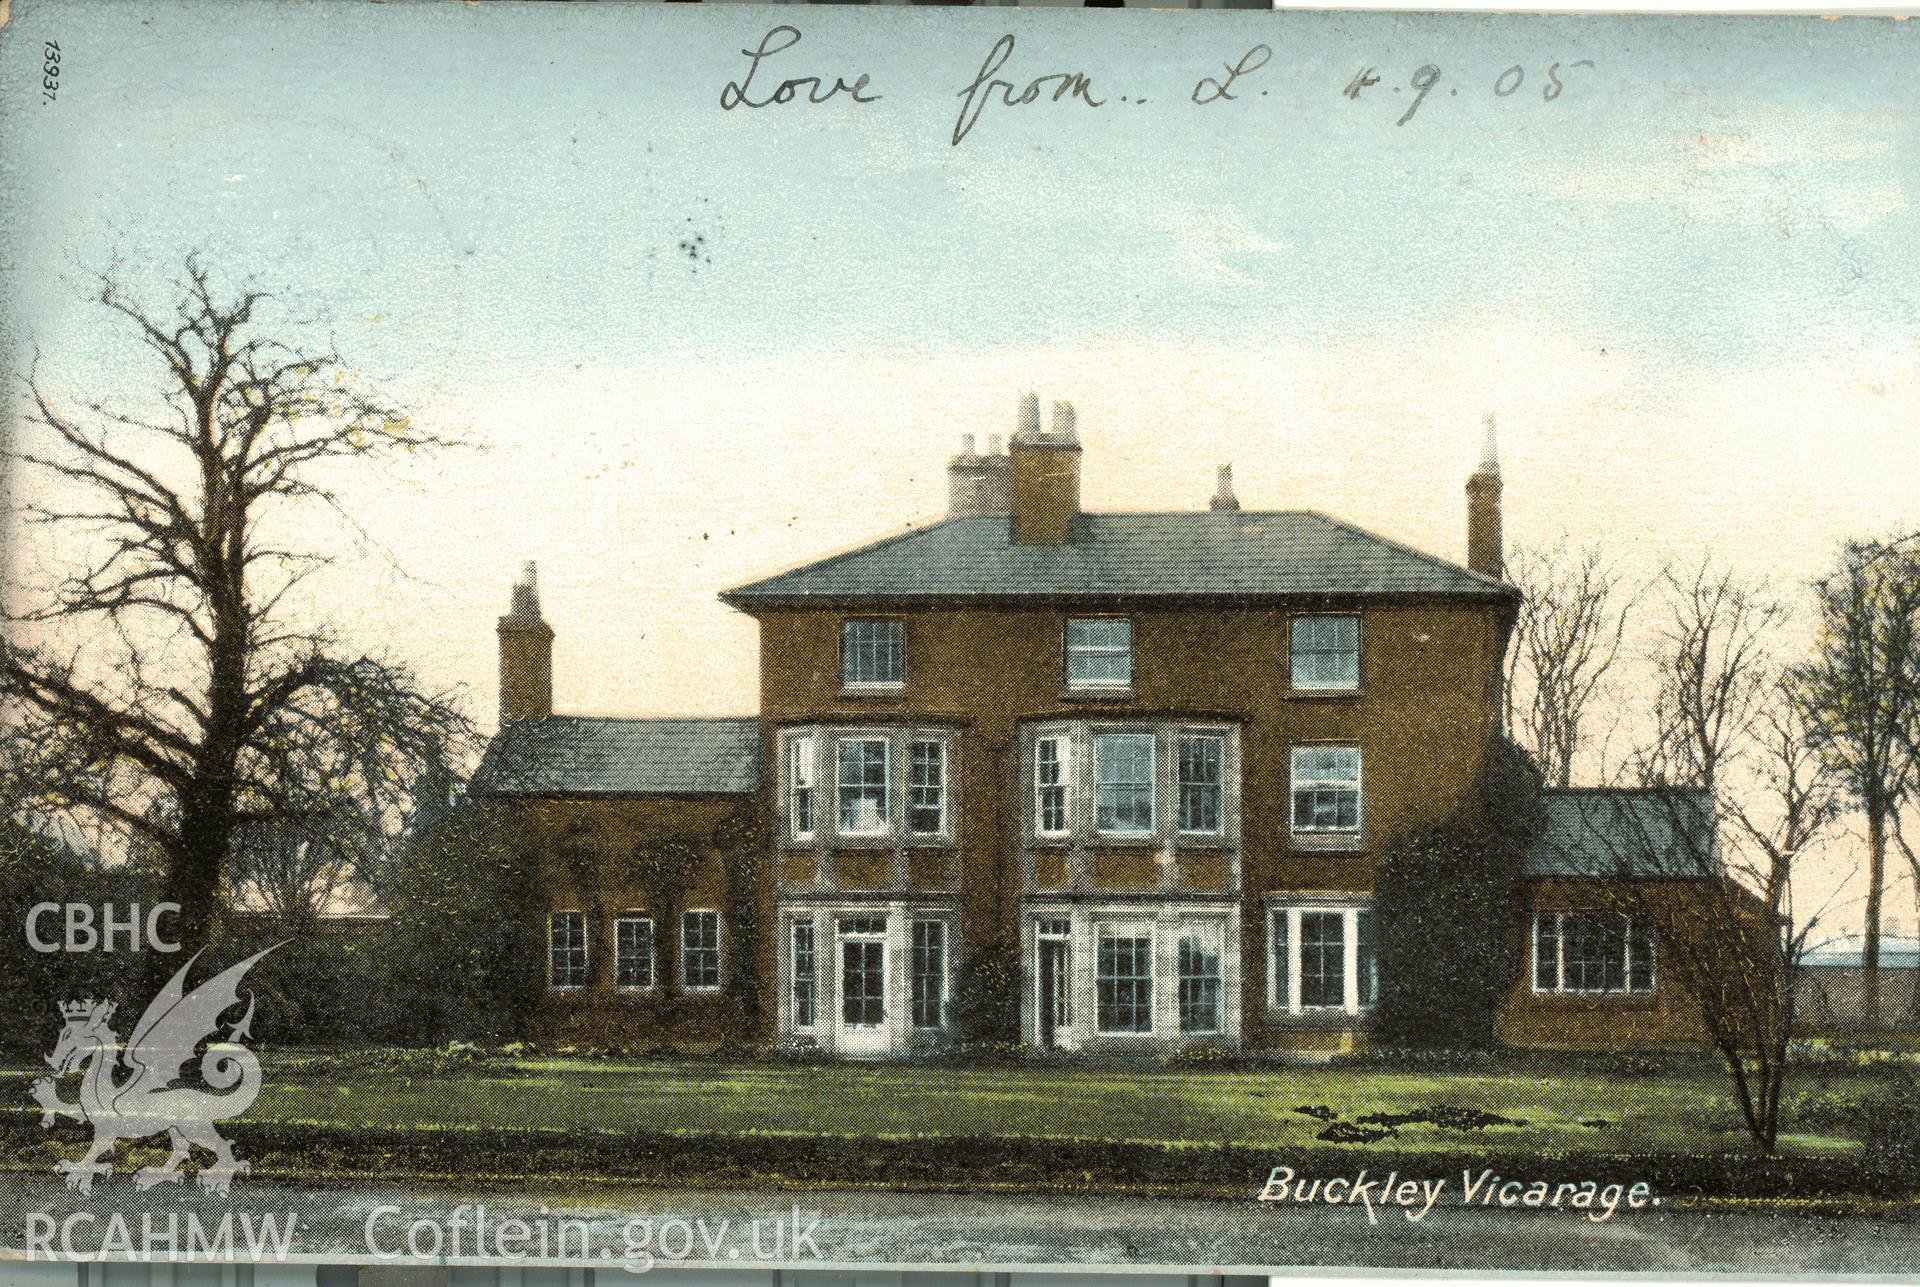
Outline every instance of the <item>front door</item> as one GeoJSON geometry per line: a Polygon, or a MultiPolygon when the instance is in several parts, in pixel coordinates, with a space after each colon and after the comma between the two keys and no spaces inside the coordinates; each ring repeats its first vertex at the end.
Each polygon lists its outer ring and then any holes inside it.
{"type": "Polygon", "coordinates": [[[840,931],[840,1003],[837,1047],[843,1052],[853,1054],[884,1052],[888,1047],[886,1001],[887,997],[885,919],[870,917],[843,918],[840,931]]]}
{"type": "Polygon", "coordinates": [[[1070,944],[1063,939],[1046,938],[1039,941],[1038,981],[1039,1022],[1039,1041],[1041,1046],[1048,1048],[1060,1047],[1071,1024],[1069,993],[1071,974],[1069,963],[1070,944]]]}

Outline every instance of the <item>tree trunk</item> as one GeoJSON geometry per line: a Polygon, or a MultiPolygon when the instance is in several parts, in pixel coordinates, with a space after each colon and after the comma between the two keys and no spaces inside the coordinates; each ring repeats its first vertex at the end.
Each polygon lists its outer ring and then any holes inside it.
{"type": "Polygon", "coordinates": [[[1865,906],[1865,921],[1862,944],[1863,1013],[1867,1026],[1877,1027],[1881,1018],[1880,987],[1880,942],[1886,839],[1884,810],[1878,801],[1870,800],[1867,808],[1869,850],[1868,883],[1865,906]]]}

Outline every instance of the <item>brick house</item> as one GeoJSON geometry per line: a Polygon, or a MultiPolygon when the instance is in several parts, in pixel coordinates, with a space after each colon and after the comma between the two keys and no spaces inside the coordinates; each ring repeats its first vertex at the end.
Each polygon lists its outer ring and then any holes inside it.
{"type": "MultiPolygon", "coordinates": [[[[759,623],[762,708],[757,718],[629,721],[553,715],[551,645],[530,570],[500,624],[501,729],[470,786],[474,796],[517,802],[548,861],[550,986],[543,1025],[628,1043],[778,1040],[854,1057],[909,1053],[948,1042],[961,966],[972,952],[1017,960],[1020,1041],[1032,1047],[1125,1054],[1210,1042],[1331,1054],[1363,1041],[1380,982],[1372,894],[1375,861],[1398,839],[1448,817],[1474,787],[1499,720],[1502,661],[1519,596],[1502,578],[1500,479],[1491,444],[1468,483],[1464,567],[1312,511],[1242,511],[1226,468],[1206,509],[1093,514],[1080,506],[1080,443],[1070,404],[1056,404],[1046,429],[1030,393],[1006,449],[965,447],[950,464],[951,510],[943,520],[725,592],[720,598],[759,623]],[[685,873],[670,899],[636,874],[665,837],[680,837],[685,873]],[[727,864],[726,828],[753,836],[752,889],[727,864]]],[[[1607,912],[1592,865],[1580,866],[1579,800],[1548,798],[1550,830],[1529,858],[1529,948],[1501,1017],[1503,1033],[1523,1044],[1590,1045],[1690,1039],[1698,1025],[1655,969],[1653,934],[1635,920],[1607,912]]]]}

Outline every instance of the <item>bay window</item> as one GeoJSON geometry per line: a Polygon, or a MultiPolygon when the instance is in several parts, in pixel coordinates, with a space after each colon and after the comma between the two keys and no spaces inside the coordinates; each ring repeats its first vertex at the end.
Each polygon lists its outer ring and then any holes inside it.
{"type": "Polygon", "coordinates": [[[889,817],[889,794],[890,746],[885,738],[846,738],[837,744],[839,831],[848,834],[879,834],[886,831],[889,817]]]}
{"type": "Polygon", "coordinates": [[[910,743],[907,813],[909,831],[918,835],[936,835],[945,831],[946,744],[939,740],[919,739],[910,743]]]}
{"type": "Polygon", "coordinates": [[[1102,925],[1099,930],[1095,981],[1098,1030],[1102,1033],[1150,1033],[1152,1029],[1152,934],[1146,926],[1102,925]]]}
{"type": "Polygon", "coordinates": [[[810,734],[788,738],[787,746],[789,794],[788,807],[792,835],[797,839],[811,838],[815,830],[814,807],[815,740],[810,734]]]}
{"type": "Polygon", "coordinates": [[[1180,831],[1191,834],[1218,834],[1222,828],[1223,757],[1222,740],[1219,736],[1182,736],[1178,743],[1179,796],[1178,801],[1180,831]]]}
{"type": "Polygon", "coordinates": [[[1094,738],[1096,794],[1096,827],[1100,832],[1118,834],[1148,834],[1154,830],[1154,773],[1156,737],[1153,733],[1098,733],[1094,738]]]}
{"type": "Polygon", "coordinates": [[[1184,929],[1178,944],[1178,995],[1179,1025],[1181,1033],[1208,1034],[1220,1032],[1222,1001],[1221,934],[1218,926],[1191,926],[1184,929]]]}
{"type": "Polygon", "coordinates": [[[1068,739],[1063,735],[1049,735],[1038,738],[1035,743],[1034,767],[1035,779],[1034,823],[1037,833],[1046,836],[1064,836],[1069,830],[1067,804],[1068,739]]]}

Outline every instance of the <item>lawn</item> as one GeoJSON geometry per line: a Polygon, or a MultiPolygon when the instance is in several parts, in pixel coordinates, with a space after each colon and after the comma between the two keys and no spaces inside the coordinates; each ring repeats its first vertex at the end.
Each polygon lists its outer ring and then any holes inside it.
{"type": "MultiPolygon", "coordinates": [[[[261,1096],[231,1130],[248,1154],[305,1174],[469,1174],[509,1169],[660,1180],[724,1174],[753,1181],[969,1183],[988,1179],[1017,1187],[1095,1184],[1095,1170],[1124,1171],[1139,1186],[1198,1184],[1201,1165],[1230,1188],[1278,1160],[1337,1155],[1351,1166],[1452,1165],[1474,1157],[1539,1160],[1557,1167],[1700,1171],[1699,1192],[1712,1192],[1751,1167],[1751,1150],[1718,1065],[1702,1057],[1653,1061],[1486,1059],[1465,1067],[1433,1069],[1374,1064],[1209,1070],[1138,1067],[804,1063],[554,1056],[457,1058],[426,1052],[270,1053],[261,1096]]],[[[1788,1125],[1781,1153],[1802,1163],[1798,1186],[1829,1187],[1858,1162],[1862,1147],[1827,1111],[1788,1125]]],[[[1801,1095],[1829,1106],[1885,1093],[1907,1068],[1837,1062],[1803,1074],[1801,1095]]],[[[0,1123],[10,1141],[47,1144],[26,1091],[33,1067],[0,1066],[0,1123]]]]}

